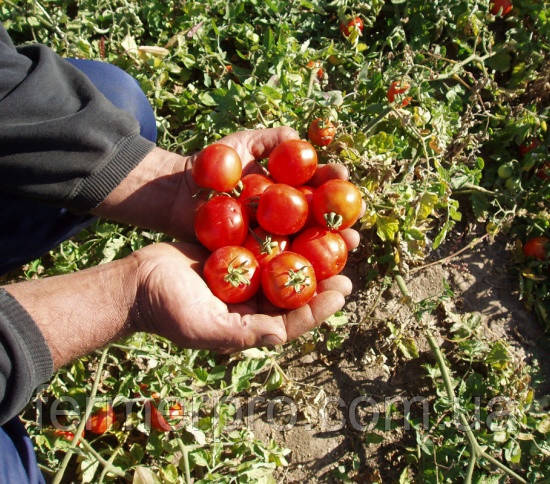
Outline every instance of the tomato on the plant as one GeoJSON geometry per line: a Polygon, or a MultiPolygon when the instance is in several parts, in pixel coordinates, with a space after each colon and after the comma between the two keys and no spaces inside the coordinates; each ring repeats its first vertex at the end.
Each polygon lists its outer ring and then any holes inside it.
{"type": "Polygon", "coordinates": [[[294,186],[298,186],[307,182],[313,175],[317,167],[317,154],[314,147],[306,141],[298,139],[292,139],[281,143],[270,153],[268,161],[268,169],[272,177],[276,182],[294,186]]]}
{"type": "MultiPolygon", "coordinates": [[[[403,94],[410,89],[410,84],[405,81],[393,81],[388,89],[387,94],[387,98],[390,103],[394,102],[397,95],[403,94]]],[[[402,100],[401,106],[404,107],[409,104],[413,97],[407,97],[402,100]]]]}
{"type": "Polygon", "coordinates": [[[334,125],[330,120],[318,118],[312,121],[308,129],[308,136],[312,143],[319,146],[325,146],[331,143],[336,133],[336,129],[334,125]]]}
{"type": "Polygon", "coordinates": [[[315,219],[318,224],[331,230],[342,230],[351,226],[355,223],[361,214],[362,204],[361,192],[355,185],[348,181],[339,179],[332,179],[327,181],[314,191],[312,203],[312,209],[315,219]]]}
{"type": "Polygon", "coordinates": [[[195,234],[200,242],[211,251],[227,245],[239,245],[243,243],[246,238],[248,229],[248,218],[244,209],[239,201],[228,196],[222,195],[217,195],[201,205],[200,205],[195,214],[194,225],[195,234]]]}
{"type": "Polygon", "coordinates": [[[173,429],[167,421],[159,409],[150,401],[146,401],[144,405],[146,411],[146,415],[150,420],[150,427],[155,430],[162,432],[167,432],[173,429]]]}
{"type": "Polygon", "coordinates": [[[298,232],[305,224],[308,214],[308,206],[307,201],[304,195],[300,190],[285,184],[273,184],[264,191],[259,200],[257,212],[257,220],[261,227],[268,232],[278,235],[288,235],[298,232]]]}
{"type": "Polygon", "coordinates": [[[317,281],[325,279],[341,272],[346,264],[348,253],[347,245],[340,234],[320,227],[311,227],[299,233],[292,243],[290,250],[304,256],[313,266],[317,281]]]}
{"type": "Polygon", "coordinates": [[[266,264],[262,270],[262,288],[265,295],[272,304],[283,309],[294,309],[302,306],[306,304],[311,300],[315,293],[317,285],[314,269],[310,262],[303,256],[290,251],[285,251],[273,258],[266,264]]]}
{"type": "Polygon", "coordinates": [[[519,153],[522,157],[526,155],[532,151],[537,148],[540,143],[539,139],[535,139],[528,143],[526,142],[519,145],[518,149],[519,153]]]}
{"type": "Polygon", "coordinates": [[[109,403],[103,407],[92,414],[90,416],[87,421],[85,426],[86,430],[98,435],[100,435],[104,433],[112,427],[115,422],[115,416],[113,408],[109,403]]]}
{"type": "Polygon", "coordinates": [[[239,200],[245,208],[250,221],[252,222],[256,221],[256,212],[260,195],[265,191],[265,189],[274,183],[271,179],[263,175],[257,174],[250,174],[245,176],[241,179],[243,187],[239,196],[239,200]]]}
{"type": "Polygon", "coordinates": [[[258,290],[260,285],[260,273],[259,264],[251,251],[243,247],[232,245],[219,248],[211,254],[204,264],[203,274],[206,281],[213,294],[226,303],[238,303],[246,301],[254,296],[258,290]]]}
{"type": "Polygon", "coordinates": [[[547,256],[550,241],[549,237],[539,236],[530,239],[524,244],[523,249],[524,255],[527,257],[533,257],[539,260],[545,260],[547,256]]]}
{"type": "Polygon", "coordinates": [[[349,37],[351,33],[354,29],[358,30],[360,34],[363,32],[364,26],[364,22],[359,16],[355,16],[357,17],[352,18],[347,21],[340,23],[340,30],[345,37],[349,37]]]}
{"type": "Polygon", "coordinates": [[[195,182],[199,187],[211,189],[220,192],[229,192],[237,185],[242,173],[242,162],[237,152],[232,148],[223,144],[215,143],[204,148],[198,155],[192,167],[192,176],[195,182]]]}
{"type": "Polygon", "coordinates": [[[244,243],[244,247],[250,250],[254,255],[261,268],[270,260],[280,253],[287,249],[289,242],[288,237],[280,235],[270,234],[260,227],[256,227],[248,236],[244,243]]]}
{"type": "Polygon", "coordinates": [[[512,11],[513,7],[511,0],[493,0],[491,6],[491,13],[494,15],[498,15],[500,12],[502,16],[506,16],[512,11]]]}

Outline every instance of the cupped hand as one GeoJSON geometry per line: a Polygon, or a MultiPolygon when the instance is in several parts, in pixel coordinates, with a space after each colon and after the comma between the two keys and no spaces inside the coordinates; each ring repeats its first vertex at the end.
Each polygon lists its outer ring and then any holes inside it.
{"type": "Polygon", "coordinates": [[[350,293],[352,288],[351,281],[343,275],[334,276],[319,283],[318,292],[308,304],[298,309],[286,312],[278,310],[269,304],[261,294],[246,303],[229,306],[213,295],[201,276],[202,265],[208,254],[199,245],[182,243],[172,244],[163,243],[151,245],[133,254],[138,260],[137,278],[138,282],[137,300],[133,317],[136,330],[154,333],[168,338],[180,346],[189,348],[210,349],[226,352],[241,350],[249,347],[281,344],[293,339],[310,330],[343,307],[344,297],[350,293]]]}

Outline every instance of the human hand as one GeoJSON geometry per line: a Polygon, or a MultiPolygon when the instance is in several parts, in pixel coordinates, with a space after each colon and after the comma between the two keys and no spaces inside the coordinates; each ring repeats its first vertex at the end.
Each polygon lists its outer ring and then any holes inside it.
{"type": "MultiPolygon", "coordinates": [[[[334,276],[318,283],[318,292],[308,304],[300,308],[286,312],[273,307],[261,294],[242,304],[228,305],[213,295],[200,274],[203,263],[207,256],[206,250],[195,244],[178,243],[174,244],[157,244],[149,246],[133,254],[138,259],[136,308],[133,312],[134,329],[162,335],[183,347],[210,349],[226,352],[242,350],[249,347],[281,344],[293,339],[310,330],[343,307],[344,297],[350,293],[352,288],[351,281],[343,275],[334,276]]],[[[355,248],[354,242],[348,243],[349,250],[355,248]]]]}

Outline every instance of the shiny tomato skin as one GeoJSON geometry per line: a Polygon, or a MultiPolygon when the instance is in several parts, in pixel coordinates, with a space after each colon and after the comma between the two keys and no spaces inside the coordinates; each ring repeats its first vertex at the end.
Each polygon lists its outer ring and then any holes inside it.
{"type": "Polygon", "coordinates": [[[312,226],[316,224],[314,217],[313,218],[312,204],[314,189],[310,186],[306,185],[303,185],[296,188],[303,193],[306,199],[308,206],[308,216],[304,228],[312,226]]]}
{"type": "Polygon", "coordinates": [[[318,161],[317,154],[314,147],[306,141],[298,139],[292,139],[280,143],[270,154],[268,161],[268,170],[273,179],[278,183],[286,184],[295,187],[306,183],[312,177],[316,170],[318,161]]]}
{"type": "Polygon", "coordinates": [[[511,1],[512,0],[494,0],[491,4],[491,13],[494,15],[498,15],[501,10],[503,10],[502,11],[501,15],[504,16],[508,15],[512,10],[513,9],[513,5],[511,1]]]}
{"type": "Polygon", "coordinates": [[[233,198],[223,195],[217,195],[201,205],[200,205],[195,214],[194,225],[195,234],[200,242],[211,251],[227,245],[241,245],[246,238],[248,229],[248,218],[245,211],[240,202],[233,198]]]}
{"type": "Polygon", "coordinates": [[[356,27],[362,34],[364,27],[364,23],[361,18],[357,16],[348,20],[347,22],[342,22],[340,25],[340,31],[345,37],[349,37],[353,28],[356,27]]]}
{"type": "Polygon", "coordinates": [[[273,258],[277,255],[286,250],[289,245],[289,240],[287,236],[285,236],[270,234],[260,227],[258,227],[253,230],[254,234],[250,233],[244,243],[244,247],[251,251],[261,267],[262,267],[273,258]]]}
{"type": "Polygon", "coordinates": [[[341,272],[347,263],[348,251],[347,246],[340,234],[320,227],[310,227],[299,233],[292,243],[291,250],[305,257],[313,266],[317,281],[325,279],[341,272]]]}
{"type": "Polygon", "coordinates": [[[115,421],[115,416],[113,408],[110,404],[108,404],[102,408],[91,414],[87,421],[85,426],[86,430],[94,434],[99,435],[103,434],[112,427],[115,421]]]}
{"type": "Polygon", "coordinates": [[[226,145],[217,143],[205,147],[198,155],[192,166],[192,176],[195,182],[199,187],[211,189],[220,192],[230,192],[237,185],[242,173],[242,162],[237,152],[232,148],[226,145]]]}
{"type": "Polygon", "coordinates": [[[308,214],[308,206],[306,198],[300,190],[285,184],[273,184],[265,190],[260,197],[257,212],[257,220],[261,227],[268,232],[278,235],[289,235],[297,232],[305,225],[308,214]]]}
{"type": "Polygon", "coordinates": [[[321,146],[326,146],[330,144],[333,140],[336,133],[336,129],[333,123],[329,120],[318,118],[312,121],[308,129],[308,136],[311,142],[316,145],[321,146]]]}
{"type": "Polygon", "coordinates": [[[361,193],[357,187],[349,181],[338,179],[332,179],[327,181],[314,191],[312,203],[312,209],[315,220],[321,226],[333,230],[342,230],[351,226],[355,223],[361,214],[362,204],[362,200],[361,193]],[[330,213],[342,218],[340,223],[331,224],[329,220],[328,222],[326,216],[330,218],[330,213]]]}
{"type": "Polygon", "coordinates": [[[256,222],[256,211],[260,195],[271,185],[275,184],[271,179],[263,175],[257,174],[250,174],[245,176],[241,179],[243,186],[242,190],[239,196],[239,200],[245,208],[250,221],[251,222],[256,222]]]}
{"type": "Polygon", "coordinates": [[[524,245],[523,248],[524,255],[527,257],[531,257],[535,258],[539,260],[546,260],[547,256],[550,239],[544,236],[540,236],[529,239],[524,245]]]}
{"type": "Polygon", "coordinates": [[[310,262],[302,256],[290,251],[285,251],[269,261],[262,270],[262,289],[264,294],[271,303],[276,306],[283,309],[295,309],[308,303],[313,297],[315,293],[317,285],[314,269],[310,262]],[[304,280],[300,287],[288,284],[292,275],[289,271],[300,274],[304,280]]]}
{"type": "Polygon", "coordinates": [[[243,247],[237,246],[224,246],[213,252],[206,261],[204,265],[203,272],[204,278],[214,295],[226,303],[238,303],[246,301],[253,297],[259,289],[261,279],[260,268],[258,263],[251,251],[243,247]]]}

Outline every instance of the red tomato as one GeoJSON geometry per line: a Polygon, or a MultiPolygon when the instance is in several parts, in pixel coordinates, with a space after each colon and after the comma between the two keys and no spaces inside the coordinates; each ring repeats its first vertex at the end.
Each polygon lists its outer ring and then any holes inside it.
{"type": "Polygon", "coordinates": [[[262,270],[262,288],[265,295],[272,304],[280,308],[287,309],[294,309],[302,306],[308,303],[314,295],[316,290],[316,279],[314,270],[310,262],[302,256],[293,252],[286,251],[271,259],[262,270]]]}
{"type": "Polygon", "coordinates": [[[111,405],[108,404],[92,414],[88,419],[85,426],[86,430],[98,435],[100,435],[104,433],[112,427],[115,421],[115,416],[114,411],[111,405]]]}
{"type": "Polygon", "coordinates": [[[203,271],[204,277],[210,289],[218,298],[227,303],[238,303],[246,301],[255,295],[259,288],[260,284],[260,272],[258,263],[251,251],[243,247],[231,245],[222,247],[213,252],[209,257],[205,263],[203,271]]]}
{"type": "Polygon", "coordinates": [[[324,183],[314,191],[312,203],[312,209],[315,219],[318,224],[331,230],[342,230],[349,227],[355,223],[360,215],[362,207],[362,202],[361,193],[357,187],[351,183],[347,181],[339,179],[331,179],[324,183]]]}
{"type": "Polygon", "coordinates": [[[500,12],[503,17],[507,15],[512,11],[513,7],[511,0],[493,0],[492,4],[491,5],[491,13],[497,16],[500,12]]]}
{"type": "Polygon", "coordinates": [[[169,414],[170,418],[179,418],[183,417],[183,408],[181,404],[179,403],[175,403],[169,407],[169,414]]]}
{"type": "Polygon", "coordinates": [[[263,267],[267,262],[286,249],[289,243],[288,237],[279,235],[270,234],[268,233],[260,227],[259,227],[250,232],[243,246],[251,251],[261,267],[263,267]]]}
{"type": "Polygon", "coordinates": [[[521,144],[518,148],[518,150],[521,156],[525,156],[526,155],[535,149],[540,144],[540,140],[534,139],[529,143],[525,143],[521,144]]]}
{"type": "Polygon", "coordinates": [[[336,133],[336,129],[331,121],[327,119],[323,120],[323,119],[318,118],[313,120],[309,127],[308,132],[308,136],[312,143],[319,146],[325,146],[331,143],[336,133]]]}
{"type": "Polygon", "coordinates": [[[313,266],[317,281],[325,279],[341,272],[346,264],[348,253],[346,243],[339,233],[332,232],[327,229],[319,227],[311,227],[299,233],[292,243],[291,250],[305,257],[313,266]]]}
{"type": "Polygon", "coordinates": [[[354,29],[358,29],[359,33],[362,33],[364,28],[364,24],[361,18],[357,16],[348,20],[347,22],[342,22],[340,25],[340,30],[342,34],[346,37],[348,37],[354,29]]]}
{"type": "Polygon", "coordinates": [[[294,186],[298,186],[307,182],[313,175],[317,167],[317,154],[314,147],[306,141],[297,139],[292,139],[280,143],[271,153],[268,160],[268,169],[271,175],[276,182],[294,186]]]}
{"type": "Polygon", "coordinates": [[[317,71],[317,76],[318,80],[323,80],[324,76],[324,70],[323,68],[319,68],[317,71]]]}
{"type": "Polygon", "coordinates": [[[239,200],[245,208],[248,216],[251,222],[256,221],[256,213],[259,197],[265,190],[269,186],[273,184],[273,181],[267,177],[259,174],[250,174],[245,176],[241,179],[243,187],[239,197],[239,200]]]}
{"type": "Polygon", "coordinates": [[[528,240],[523,247],[523,252],[526,257],[533,257],[539,260],[545,260],[548,252],[548,247],[550,242],[549,238],[542,236],[538,236],[540,237],[535,237],[528,240]]]}
{"type": "Polygon", "coordinates": [[[305,224],[308,214],[308,206],[307,201],[303,193],[297,189],[285,184],[273,184],[265,190],[260,197],[257,212],[257,219],[261,227],[268,232],[278,235],[288,235],[298,232],[305,224]]]}
{"type": "Polygon", "coordinates": [[[203,149],[198,155],[192,167],[192,175],[195,182],[199,187],[208,188],[220,192],[229,192],[237,185],[242,173],[242,162],[237,152],[231,147],[221,144],[212,144],[203,149]]]}
{"type": "MultiPolygon", "coordinates": [[[[405,81],[393,81],[390,86],[387,92],[387,98],[390,103],[394,103],[396,95],[402,94],[408,91],[410,87],[409,83],[405,81]]],[[[409,104],[409,103],[412,98],[405,98],[402,103],[402,107],[404,107],[409,104]]]]}
{"type": "Polygon", "coordinates": [[[248,229],[248,218],[240,202],[233,198],[223,195],[218,195],[199,206],[195,215],[194,224],[195,233],[199,241],[207,248],[212,251],[227,245],[241,245],[246,238],[248,229]]]}
{"type": "Polygon", "coordinates": [[[162,432],[166,432],[172,430],[172,428],[166,420],[163,415],[154,404],[150,401],[146,401],[144,405],[146,411],[146,415],[150,420],[150,427],[155,430],[162,432]]]}
{"type": "Polygon", "coordinates": [[[304,227],[308,227],[316,224],[315,220],[313,216],[312,206],[312,202],[314,190],[313,188],[307,185],[303,185],[296,188],[303,193],[306,199],[308,206],[308,216],[304,227]]]}

